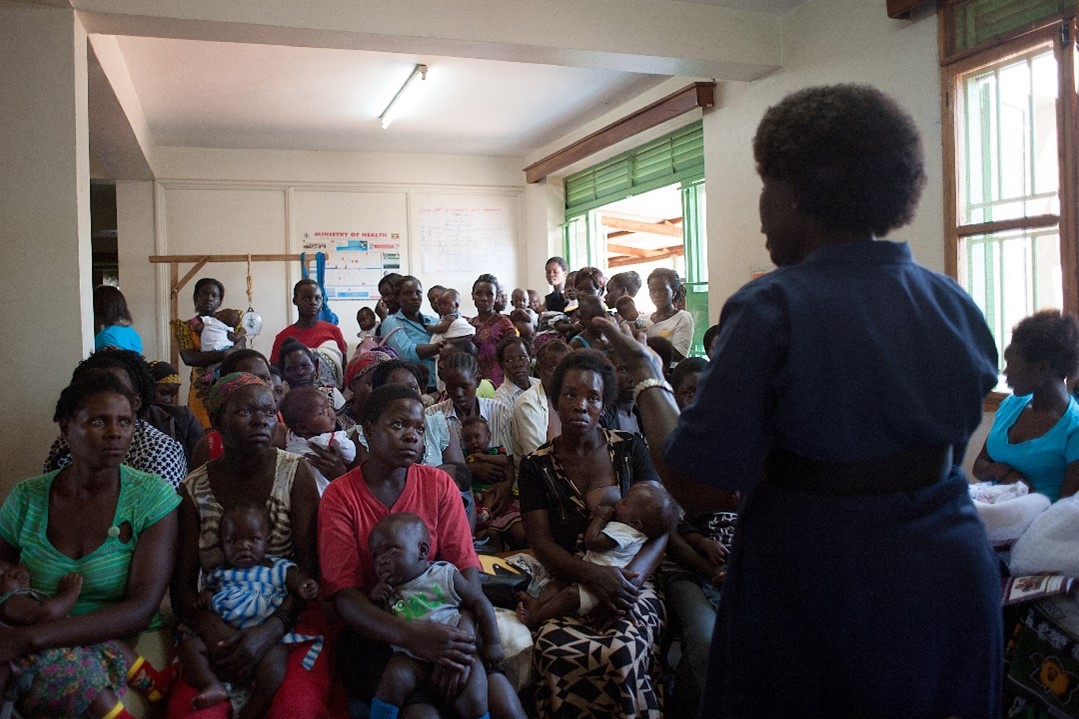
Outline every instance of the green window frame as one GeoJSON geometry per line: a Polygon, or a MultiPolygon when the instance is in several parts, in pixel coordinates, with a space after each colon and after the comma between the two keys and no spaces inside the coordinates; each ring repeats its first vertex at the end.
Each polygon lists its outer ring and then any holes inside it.
{"type": "Polygon", "coordinates": [[[697,121],[671,133],[565,178],[565,222],[563,226],[563,255],[570,267],[597,266],[606,269],[606,247],[596,240],[604,236],[597,209],[613,202],[663,187],[679,184],[681,192],[683,239],[685,262],[686,308],[694,317],[695,333],[690,355],[704,356],[703,334],[712,323],[709,317],[705,203],[703,122],[697,121]]]}

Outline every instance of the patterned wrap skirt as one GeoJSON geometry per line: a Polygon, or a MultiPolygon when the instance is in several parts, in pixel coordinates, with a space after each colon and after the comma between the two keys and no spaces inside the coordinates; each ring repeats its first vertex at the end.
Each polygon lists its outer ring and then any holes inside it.
{"type": "Polygon", "coordinates": [[[81,718],[100,692],[110,688],[119,698],[126,687],[127,666],[120,644],[113,639],[99,644],[45,650],[19,658],[15,663],[15,681],[19,696],[16,703],[17,710],[24,718],[71,719],[81,718]]]}
{"type": "Polygon", "coordinates": [[[663,714],[662,668],[660,639],[666,623],[664,601],[650,580],[643,586],[637,602],[628,616],[613,622],[603,632],[581,617],[570,616],[548,621],[539,627],[534,638],[533,667],[536,680],[536,697],[541,717],[573,717],[591,716],[660,719],[663,714]]]}

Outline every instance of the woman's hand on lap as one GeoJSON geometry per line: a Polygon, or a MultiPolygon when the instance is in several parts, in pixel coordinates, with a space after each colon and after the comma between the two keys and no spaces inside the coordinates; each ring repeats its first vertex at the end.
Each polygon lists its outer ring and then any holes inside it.
{"type": "Polygon", "coordinates": [[[448,668],[463,670],[471,666],[472,658],[476,653],[476,644],[474,635],[456,627],[428,622],[419,622],[412,625],[414,637],[408,648],[422,660],[444,665],[448,668]]]}
{"type": "Polygon", "coordinates": [[[484,506],[491,510],[493,515],[498,515],[503,511],[512,494],[512,482],[507,480],[491,485],[488,489],[484,491],[484,506]]]}
{"type": "Polygon", "coordinates": [[[267,620],[260,625],[237,631],[228,638],[207,646],[213,668],[223,679],[228,678],[235,681],[243,681],[249,679],[261,660],[283,635],[282,626],[277,622],[267,620]]]}
{"type": "Polygon", "coordinates": [[[469,464],[469,469],[477,480],[487,484],[497,484],[505,481],[505,474],[503,468],[487,462],[477,461],[469,464]]]}
{"type": "Polygon", "coordinates": [[[437,661],[431,671],[430,680],[435,689],[436,695],[446,702],[451,703],[459,696],[469,681],[472,669],[471,663],[463,669],[455,665],[450,666],[437,661]]]}
{"type": "Polygon", "coordinates": [[[637,576],[637,572],[623,568],[597,566],[588,579],[584,582],[589,590],[596,596],[600,603],[608,606],[617,613],[627,613],[636,601],[640,590],[631,580],[637,576]]]}

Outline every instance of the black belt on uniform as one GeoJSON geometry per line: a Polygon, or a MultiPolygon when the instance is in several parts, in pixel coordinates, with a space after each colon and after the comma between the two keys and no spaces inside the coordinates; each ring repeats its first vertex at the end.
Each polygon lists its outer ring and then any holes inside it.
{"type": "Polygon", "coordinates": [[[765,482],[769,485],[785,489],[845,496],[866,495],[913,491],[929,486],[948,476],[952,466],[952,448],[948,444],[909,448],[889,455],[863,460],[847,462],[822,461],[806,458],[784,450],[773,450],[768,456],[765,466],[765,482]]]}

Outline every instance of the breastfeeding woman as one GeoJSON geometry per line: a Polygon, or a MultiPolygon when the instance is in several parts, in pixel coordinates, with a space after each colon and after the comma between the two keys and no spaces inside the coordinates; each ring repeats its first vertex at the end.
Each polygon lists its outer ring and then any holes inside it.
{"type": "Polygon", "coordinates": [[[559,581],[581,584],[597,597],[601,612],[586,619],[573,616],[547,621],[536,630],[533,664],[537,679],[536,693],[541,716],[662,717],[659,642],[664,616],[663,602],[648,580],[663,556],[664,543],[650,540],[626,568],[604,567],[584,561],[583,536],[591,515],[584,498],[595,489],[613,488],[623,497],[634,482],[659,480],[639,435],[605,429],[598,423],[605,406],[614,404],[619,387],[614,367],[596,349],[569,352],[557,366],[548,393],[561,421],[561,435],[546,443],[522,460],[519,474],[520,504],[526,537],[540,563],[559,581]]]}

